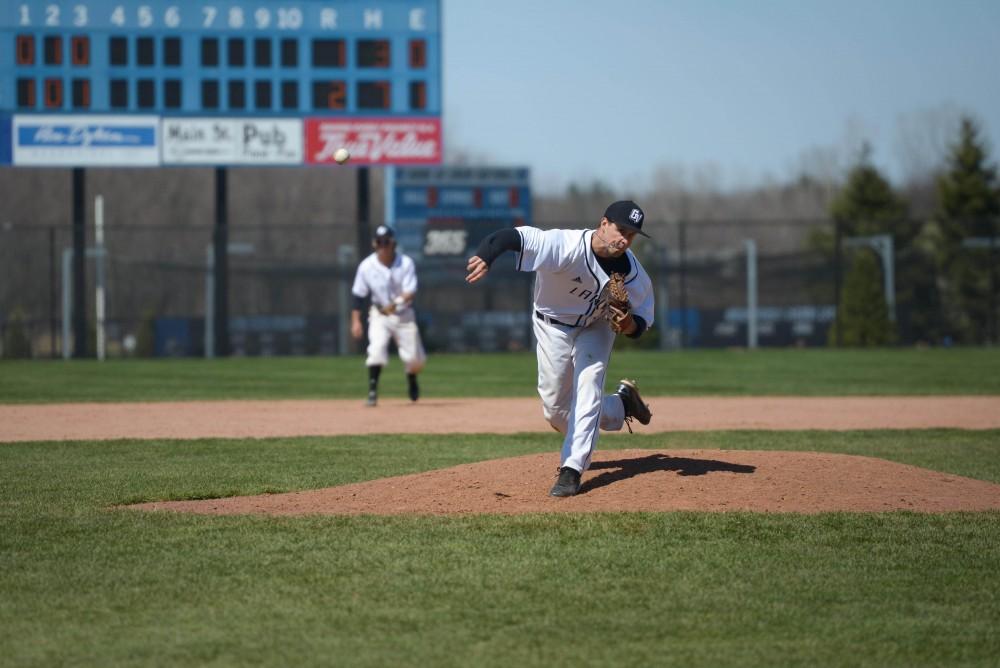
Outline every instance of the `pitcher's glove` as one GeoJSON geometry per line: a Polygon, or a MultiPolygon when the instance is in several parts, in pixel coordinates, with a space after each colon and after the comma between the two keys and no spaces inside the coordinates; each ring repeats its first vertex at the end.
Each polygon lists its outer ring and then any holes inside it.
{"type": "Polygon", "coordinates": [[[625,284],[625,278],[623,274],[615,272],[611,274],[608,286],[608,303],[607,316],[612,330],[617,334],[632,331],[635,324],[631,310],[631,306],[625,284]]]}

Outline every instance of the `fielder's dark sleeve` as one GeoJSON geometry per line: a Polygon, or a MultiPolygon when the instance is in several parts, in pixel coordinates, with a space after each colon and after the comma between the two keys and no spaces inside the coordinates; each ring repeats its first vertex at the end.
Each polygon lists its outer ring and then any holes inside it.
{"type": "Polygon", "coordinates": [[[359,297],[353,294],[353,309],[361,311],[365,310],[366,303],[369,299],[366,297],[359,297]]]}
{"type": "Polygon", "coordinates": [[[505,228],[494,233],[483,239],[476,252],[476,256],[482,259],[489,267],[501,255],[507,251],[521,252],[522,248],[522,242],[520,234],[513,228],[505,228]]]}

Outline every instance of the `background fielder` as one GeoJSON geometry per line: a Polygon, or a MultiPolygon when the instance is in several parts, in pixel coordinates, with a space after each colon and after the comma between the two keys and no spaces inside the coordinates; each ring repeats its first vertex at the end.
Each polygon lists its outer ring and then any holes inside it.
{"type": "Polygon", "coordinates": [[[351,327],[352,336],[357,339],[363,338],[361,314],[366,298],[370,297],[367,358],[369,385],[367,405],[376,406],[378,385],[381,369],[388,361],[388,351],[390,339],[395,341],[407,375],[409,398],[415,402],[419,396],[417,376],[425,364],[426,356],[419,333],[412,303],[417,291],[417,279],[415,265],[410,257],[397,251],[393,229],[383,225],[377,228],[373,242],[373,252],[359,263],[352,290],[354,298],[351,327]]]}
{"type": "Polygon", "coordinates": [[[651,417],[648,407],[641,401],[635,381],[622,380],[615,394],[603,396],[605,375],[616,332],[638,338],[653,322],[653,296],[651,280],[629,248],[636,235],[642,233],[643,212],[633,201],[618,201],[608,207],[596,230],[541,230],[528,226],[502,230],[486,238],[468,262],[467,282],[474,283],[485,277],[493,261],[506,250],[516,251],[517,270],[536,272],[533,303],[538,370],[538,391],[542,400],[544,415],[553,427],[565,435],[562,449],[559,478],[550,493],[554,496],[571,496],[579,491],[581,474],[589,467],[600,429],[619,431],[627,420],[634,418],[647,425],[651,417]],[[622,274],[629,305],[609,311],[607,288],[613,274],[622,274]]]}

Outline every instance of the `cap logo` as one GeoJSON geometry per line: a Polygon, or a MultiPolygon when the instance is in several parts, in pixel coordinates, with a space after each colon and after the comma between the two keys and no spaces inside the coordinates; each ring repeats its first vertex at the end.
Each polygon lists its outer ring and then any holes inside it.
{"type": "Polygon", "coordinates": [[[637,225],[641,224],[643,216],[642,212],[637,208],[633,208],[628,216],[630,220],[637,225]]]}

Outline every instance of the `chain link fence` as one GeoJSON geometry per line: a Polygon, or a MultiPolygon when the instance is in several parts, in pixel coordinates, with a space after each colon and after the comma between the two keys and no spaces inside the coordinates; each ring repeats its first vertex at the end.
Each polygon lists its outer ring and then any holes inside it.
{"type": "MultiPolygon", "coordinates": [[[[857,253],[878,250],[864,239],[852,244],[841,238],[841,253],[834,252],[836,232],[830,220],[809,221],[647,222],[651,239],[639,239],[634,248],[654,282],[657,299],[657,324],[637,345],[656,348],[831,345],[839,291],[857,253]]],[[[349,339],[350,287],[358,260],[356,226],[348,223],[310,224],[239,224],[229,224],[229,323],[231,351],[237,355],[330,355],[361,351],[361,344],[349,339]]],[[[88,253],[86,272],[89,354],[93,354],[96,263],[105,262],[107,356],[204,356],[206,314],[211,307],[212,225],[179,226],[118,223],[105,227],[105,256],[88,253]]],[[[489,351],[530,349],[532,275],[515,272],[510,256],[499,259],[486,282],[473,287],[464,282],[466,256],[430,257],[419,264],[418,319],[429,351],[489,351]]],[[[74,354],[70,327],[72,231],[70,227],[5,223],[0,230],[0,324],[9,353],[14,334],[22,332],[33,357],[57,357],[74,354]]],[[[928,253],[912,246],[894,250],[891,265],[894,283],[887,297],[898,344],[941,344],[949,333],[948,309],[928,298],[926,268],[934,264],[928,253]]],[[[981,299],[992,316],[990,337],[996,337],[996,279],[981,299]]],[[[574,224],[548,224],[543,227],[579,227],[574,224]]]]}

